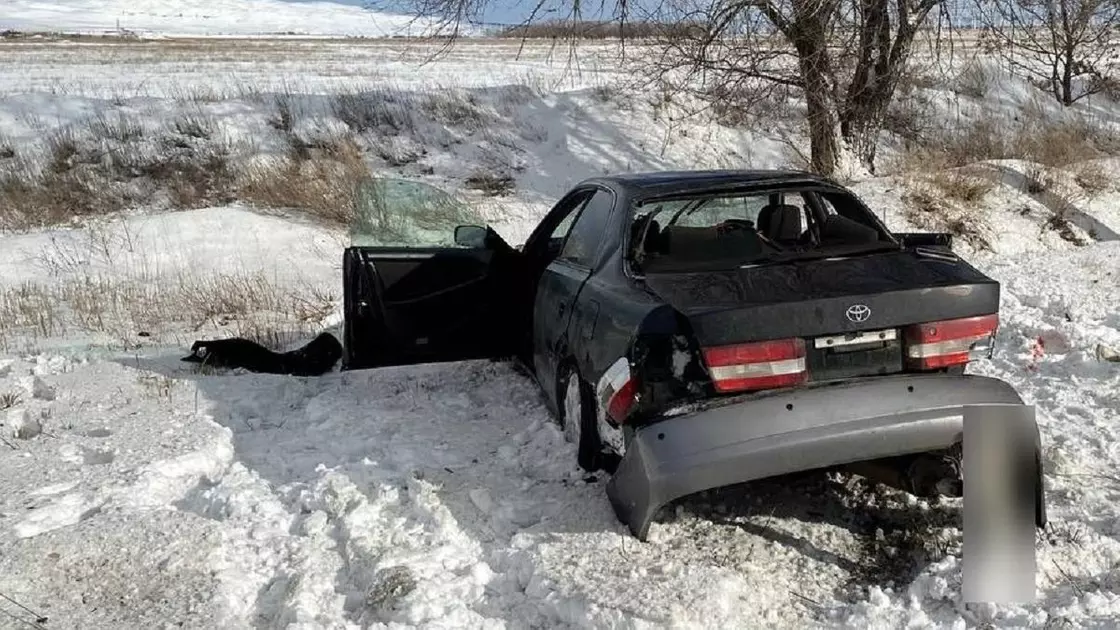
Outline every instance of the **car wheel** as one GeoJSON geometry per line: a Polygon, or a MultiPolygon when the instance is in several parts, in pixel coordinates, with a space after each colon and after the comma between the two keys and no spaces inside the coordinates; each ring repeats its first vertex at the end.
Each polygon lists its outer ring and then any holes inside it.
{"type": "Polygon", "coordinates": [[[560,424],[565,440],[577,446],[577,462],[582,469],[591,472],[597,471],[600,467],[600,458],[601,444],[595,419],[594,402],[590,387],[579,376],[575,369],[569,366],[563,371],[558,388],[559,398],[560,424]]]}

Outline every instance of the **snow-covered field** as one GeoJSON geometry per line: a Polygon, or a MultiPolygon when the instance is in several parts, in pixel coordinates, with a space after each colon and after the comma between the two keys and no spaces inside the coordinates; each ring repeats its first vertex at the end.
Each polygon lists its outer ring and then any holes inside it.
{"type": "Polygon", "coordinates": [[[207,0],[203,2],[188,0],[58,0],[51,2],[36,0],[6,0],[0,10],[0,31],[9,30],[37,33],[101,34],[152,36],[314,36],[369,37],[417,36],[434,32],[432,23],[407,16],[366,10],[360,2],[269,0],[207,0]]]}
{"type": "MultiPolygon", "coordinates": [[[[1039,601],[1033,605],[964,607],[960,602],[960,535],[957,505],[932,505],[851,479],[814,477],[753,484],[687,500],[663,514],[643,545],[614,520],[599,477],[583,476],[530,381],[506,364],[483,362],[329,374],[319,378],[197,373],[179,359],[194,338],[249,333],[287,345],[339,324],[343,232],[286,211],[264,212],[236,202],[166,214],[149,205],[61,226],[0,233],[0,627],[91,628],[869,627],[1112,627],[1120,614],[1119,364],[1100,359],[1120,347],[1119,161],[1099,159],[1091,186],[1083,163],[1057,173],[1049,195],[1018,185],[1034,165],[1010,159],[981,165],[972,177],[994,180],[977,204],[946,199],[935,214],[913,194],[932,173],[857,178],[851,185],[900,230],[961,220],[975,238],[959,248],[1005,288],[996,358],[976,370],[1006,378],[1037,408],[1045,445],[1052,527],[1037,541],[1039,601]],[[1056,197],[1071,205],[1066,232],[1055,228],[1056,197]]],[[[0,45],[0,155],[0,160],[42,160],[60,129],[73,128],[81,148],[119,141],[153,152],[185,114],[214,121],[206,140],[222,139],[237,164],[283,153],[288,139],[354,134],[373,168],[457,187],[478,168],[514,176],[511,197],[473,198],[511,242],[521,242],[553,197],[578,179],[604,172],[672,167],[779,166],[790,162],[788,117],[749,130],[666,116],[664,100],[611,88],[612,72],[594,70],[572,80],[564,55],[550,64],[547,50],[531,48],[521,68],[506,45],[473,42],[430,64],[416,66],[419,51],[398,45],[316,41],[299,43],[262,39],[249,44],[24,42],[0,45]],[[407,96],[405,124],[354,131],[331,105],[340,93],[386,88],[407,96]],[[143,130],[124,139],[88,136],[90,115],[132,120],[143,130]],[[273,92],[283,87],[298,113],[278,130],[273,92]]],[[[935,101],[945,125],[987,110],[1013,112],[1036,103],[1029,87],[1007,78],[987,96],[935,101]]],[[[1107,120],[1116,106],[1097,100],[1080,111],[1107,120]]]]}

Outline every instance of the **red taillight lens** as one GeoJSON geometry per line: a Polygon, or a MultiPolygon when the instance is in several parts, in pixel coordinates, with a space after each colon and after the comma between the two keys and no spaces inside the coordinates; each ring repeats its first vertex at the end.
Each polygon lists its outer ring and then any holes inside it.
{"type": "Polygon", "coordinates": [[[620,424],[623,423],[636,402],[636,398],[635,394],[636,388],[633,379],[628,379],[620,388],[611,395],[607,403],[606,410],[608,416],[615,422],[620,424]]]}
{"type": "Polygon", "coordinates": [[[704,348],[703,354],[717,392],[736,392],[786,387],[804,383],[807,379],[805,342],[799,338],[704,348]]]}
{"type": "Polygon", "coordinates": [[[623,356],[615,362],[606,372],[600,380],[597,386],[596,391],[600,407],[613,423],[618,424],[624,423],[637,402],[637,389],[635,381],[631,375],[629,361],[623,356]]]}
{"type": "Polygon", "coordinates": [[[973,360],[990,356],[993,338],[998,326],[998,314],[989,315],[919,324],[907,327],[904,332],[908,364],[911,368],[926,370],[938,369],[966,364],[973,360]]]}

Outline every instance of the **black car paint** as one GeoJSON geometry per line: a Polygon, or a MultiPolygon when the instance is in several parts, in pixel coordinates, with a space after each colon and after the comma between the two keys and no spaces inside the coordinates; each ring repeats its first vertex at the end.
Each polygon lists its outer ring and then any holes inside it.
{"type": "Polygon", "coordinates": [[[658,295],[691,320],[701,343],[711,345],[764,340],[787,336],[792,327],[802,337],[844,333],[871,328],[891,328],[922,321],[934,321],[990,314],[999,310],[999,284],[965,263],[922,258],[907,250],[838,259],[768,265],[722,272],[649,274],[645,282],[658,295]],[[870,318],[860,323],[849,321],[844,311],[855,302],[870,307],[870,318]]]}
{"type": "MultiPolygon", "coordinates": [[[[393,340],[398,324],[371,317],[369,304],[378,302],[374,283],[379,265],[398,266],[397,259],[418,251],[351,247],[346,253],[347,342],[359,344],[358,352],[347,351],[344,368],[515,355],[530,366],[554,413],[558,407],[557,375],[567,361],[593,386],[616,359],[639,353],[665,362],[671,339],[691,339],[693,355],[697,336],[711,343],[765,339],[780,326],[796,320],[810,325],[808,334],[840,333],[856,327],[843,318],[843,310],[854,300],[852,288],[837,289],[819,269],[840,269],[865,292],[853,292],[880,313],[882,327],[926,318],[931,311],[911,308],[907,304],[965,315],[995,312],[999,286],[962,261],[926,260],[910,263],[911,272],[898,274],[898,256],[911,256],[870,210],[851,191],[816,176],[795,172],[714,171],[623,175],[589,179],[577,185],[548,212],[522,248],[467,282],[450,287],[432,275],[427,294],[418,287],[417,303],[436,307],[442,317],[456,320],[442,329],[471,338],[468,342],[446,334],[418,349],[415,336],[393,340]],[[850,195],[900,250],[839,261],[790,262],[772,266],[712,274],[686,274],[641,276],[624,257],[630,243],[630,208],[640,202],[677,196],[803,186],[850,195]],[[615,200],[608,212],[595,258],[585,267],[554,259],[565,244],[548,241],[572,197],[593,189],[609,191],[615,200]],[[481,303],[477,308],[438,308],[449,301],[441,292],[451,293],[460,305],[472,300],[481,303]],[[896,289],[900,294],[879,307],[875,290],[896,289]],[[748,315],[732,307],[731,299],[756,305],[748,315]],[[813,308],[807,310],[803,302],[821,293],[813,308]],[[744,273],[768,269],[753,280],[744,273]],[[806,278],[815,286],[805,290],[806,278]],[[377,340],[387,344],[374,350],[377,340]],[[384,355],[370,359],[357,355],[384,355]],[[512,269],[497,269],[508,262],[512,269]],[[371,326],[378,334],[362,330],[371,326]]],[[[454,265],[456,259],[487,261],[482,250],[444,250],[447,259],[427,251],[429,266],[454,265]]],[[[949,243],[945,236],[907,235],[917,244],[936,247],[949,243]]],[[[680,392],[680,384],[667,377],[659,390],[670,398],[680,392]]]]}
{"type": "Polygon", "coordinates": [[[351,247],[344,252],[343,265],[344,296],[343,369],[360,369],[390,365],[481,358],[507,354],[516,345],[508,334],[514,313],[503,304],[503,294],[509,284],[509,260],[517,254],[493,234],[487,246],[469,249],[365,247],[351,247]]]}
{"type": "MultiPolygon", "coordinates": [[[[624,199],[619,190],[602,181],[579,184],[548,213],[522,249],[532,261],[545,248],[542,244],[558,223],[570,197],[584,191],[606,191],[614,198],[610,207],[595,207],[606,217],[600,217],[604,227],[591,264],[584,266],[561,260],[552,260],[542,269],[533,293],[533,347],[529,350],[536,378],[552,411],[558,413],[560,393],[557,386],[562,366],[570,363],[585,381],[594,385],[611,364],[620,357],[626,356],[638,326],[649,311],[661,304],[621,274],[619,234],[625,233],[628,216],[624,199]]],[[[591,206],[585,204],[580,213],[591,206]]]]}

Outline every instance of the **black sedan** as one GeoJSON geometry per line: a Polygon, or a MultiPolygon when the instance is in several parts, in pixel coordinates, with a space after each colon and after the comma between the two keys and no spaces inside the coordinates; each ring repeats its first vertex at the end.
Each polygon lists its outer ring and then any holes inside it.
{"type": "MultiPolygon", "coordinates": [[[[989,357],[998,324],[999,284],[951,252],[948,234],[894,234],[847,188],[807,173],[770,171],[708,171],[631,174],[589,179],[575,186],[551,209],[520,248],[511,247],[493,229],[468,224],[439,228],[470,214],[440,193],[418,195],[408,182],[371,183],[363,194],[366,224],[344,257],[345,319],[343,369],[488,357],[518,359],[537,380],[566,437],[577,446],[579,467],[613,473],[607,492],[619,517],[642,539],[659,506],[696,491],[803,470],[845,467],[921,496],[960,496],[962,420],[968,409],[989,408],[1013,414],[1027,409],[1013,388],[999,380],[963,374],[968,363],[989,357]],[[415,220],[407,226],[391,223],[405,205],[415,220]]],[[[1036,432],[1033,456],[1020,476],[1030,486],[1036,525],[1046,523],[1036,432]]]]}

